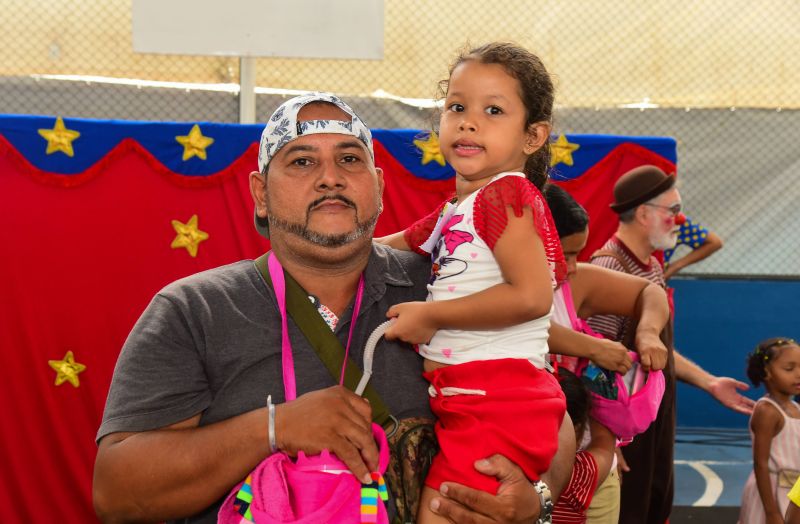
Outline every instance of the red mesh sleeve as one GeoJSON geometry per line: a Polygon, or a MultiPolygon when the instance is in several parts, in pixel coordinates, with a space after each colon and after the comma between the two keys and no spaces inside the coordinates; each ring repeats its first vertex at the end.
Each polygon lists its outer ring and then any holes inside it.
{"type": "Polygon", "coordinates": [[[554,277],[554,284],[562,282],[566,277],[567,268],[560,242],[549,208],[544,198],[536,187],[525,178],[516,176],[506,176],[484,187],[475,199],[474,210],[474,224],[476,231],[492,250],[505,229],[508,221],[506,207],[511,206],[516,217],[522,216],[524,207],[532,208],[534,226],[543,243],[548,263],[554,277]]]}
{"type": "Polygon", "coordinates": [[[445,201],[432,212],[428,215],[414,223],[404,230],[403,234],[406,244],[415,252],[426,257],[431,254],[421,248],[422,244],[426,242],[431,234],[447,201],[445,201]]]}

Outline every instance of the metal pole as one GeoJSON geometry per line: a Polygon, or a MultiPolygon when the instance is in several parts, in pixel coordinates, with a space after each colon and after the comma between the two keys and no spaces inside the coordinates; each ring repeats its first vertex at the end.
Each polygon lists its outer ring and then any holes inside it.
{"type": "Polygon", "coordinates": [[[251,124],[256,122],[255,76],[255,59],[252,57],[240,57],[240,67],[239,122],[243,124],[251,124]]]}

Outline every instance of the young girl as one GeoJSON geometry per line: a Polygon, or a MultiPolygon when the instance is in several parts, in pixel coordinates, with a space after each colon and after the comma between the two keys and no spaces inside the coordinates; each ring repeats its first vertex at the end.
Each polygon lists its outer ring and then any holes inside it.
{"type": "Polygon", "coordinates": [[[591,437],[588,444],[578,452],[568,485],[563,491],[554,508],[552,518],[554,524],[578,524],[587,522],[587,510],[599,485],[604,481],[612,469],[616,445],[616,438],[607,428],[590,418],[591,398],[581,379],[561,366],[558,371],[560,385],[566,397],[567,410],[574,424],[576,440],[579,449],[591,427],[591,437]]]}
{"type": "Polygon", "coordinates": [[[499,481],[475,471],[475,461],[499,453],[520,466],[532,481],[547,469],[557,447],[557,436],[565,408],[563,393],[546,367],[547,342],[553,287],[567,272],[550,214],[536,185],[544,184],[548,167],[553,93],[552,81],[539,58],[524,49],[507,43],[492,43],[462,54],[451,68],[449,80],[443,83],[445,102],[440,121],[440,141],[442,152],[456,173],[456,198],[403,232],[381,240],[393,246],[431,255],[433,264],[427,302],[404,303],[392,307],[386,315],[397,319],[386,335],[416,344],[425,360],[425,376],[430,382],[431,406],[438,419],[436,429],[441,451],[434,459],[420,503],[419,523],[438,521],[428,505],[443,481],[457,482],[495,494],[499,481]]]}
{"type": "Polygon", "coordinates": [[[800,347],[793,339],[771,338],[760,343],[748,357],[747,375],[756,387],[763,382],[768,393],[757,402],[750,423],[750,428],[753,441],[753,454],[754,470],[746,482],[743,493],[739,520],[740,524],[782,524],[788,503],[787,495],[800,473],[800,407],[791,397],[800,394],[800,347]]]}

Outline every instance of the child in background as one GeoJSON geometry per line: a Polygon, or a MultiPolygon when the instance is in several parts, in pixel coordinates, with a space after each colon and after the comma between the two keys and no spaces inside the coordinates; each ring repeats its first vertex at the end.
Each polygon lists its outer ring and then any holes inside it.
{"type": "Polygon", "coordinates": [[[580,378],[564,368],[559,368],[558,372],[560,385],[566,397],[567,409],[574,425],[578,451],[569,483],[562,493],[553,510],[553,524],[581,524],[586,522],[587,518],[586,512],[597,488],[605,479],[612,467],[616,446],[616,438],[608,429],[590,418],[591,396],[580,378]],[[583,443],[586,435],[591,427],[591,436],[588,443],[583,443]]]}
{"type": "Polygon", "coordinates": [[[505,43],[492,43],[463,53],[451,67],[440,124],[441,151],[456,173],[456,198],[405,231],[379,240],[400,249],[412,249],[433,259],[428,301],[398,304],[386,314],[397,319],[385,336],[416,344],[425,360],[425,377],[431,384],[431,407],[438,419],[435,430],[442,450],[434,459],[421,499],[418,523],[441,521],[428,505],[444,481],[454,481],[495,494],[499,482],[475,470],[475,462],[499,452],[521,467],[533,482],[547,469],[557,448],[557,436],[565,408],[563,393],[553,375],[545,369],[553,287],[567,273],[556,230],[539,189],[547,177],[553,98],[553,83],[539,58],[521,47],[505,43]]]}
{"type": "Polygon", "coordinates": [[[757,401],[750,423],[750,427],[753,443],[753,455],[754,469],[744,486],[739,520],[740,524],[783,524],[788,502],[787,494],[800,474],[800,406],[791,399],[800,392],[800,347],[793,339],[771,338],[760,343],[753,353],[749,354],[747,373],[752,383],[757,386],[763,382],[768,393],[757,401]]]}

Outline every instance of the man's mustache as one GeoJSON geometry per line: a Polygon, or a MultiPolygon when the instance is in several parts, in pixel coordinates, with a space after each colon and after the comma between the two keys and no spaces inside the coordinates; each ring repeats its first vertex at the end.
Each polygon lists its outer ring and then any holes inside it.
{"type": "Polygon", "coordinates": [[[339,201],[343,203],[349,207],[356,209],[356,204],[351,200],[343,196],[339,195],[335,195],[331,196],[324,196],[317,199],[311,203],[308,207],[307,212],[309,212],[322,203],[326,201],[335,200],[339,201]]]}

